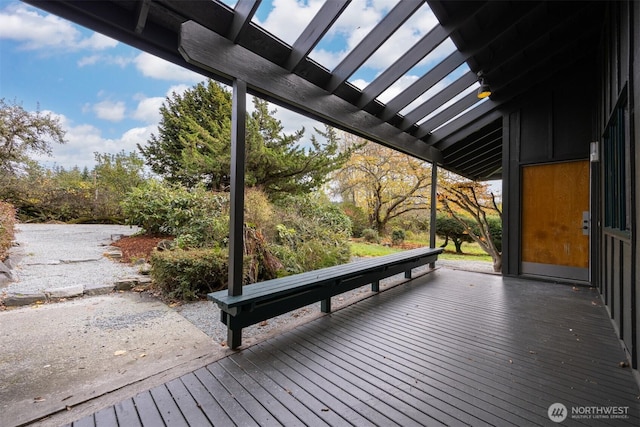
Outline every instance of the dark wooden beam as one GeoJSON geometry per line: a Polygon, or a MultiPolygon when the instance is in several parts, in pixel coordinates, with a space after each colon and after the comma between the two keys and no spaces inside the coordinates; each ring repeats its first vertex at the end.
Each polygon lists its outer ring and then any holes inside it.
{"type": "Polygon", "coordinates": [[[261,0],[239,0],[234,9],[234,17],[230,28],[227,37],[234,42],[237,42],[240,35],[249,24],[260,4],[261,0]]]}
{"type": "Polygon", "coordinates": [[[321,8],[309,24],[303,31],[293,45],[291,54],[285,66],[289,71],[293,71],[297,66],[312,50],[327,32],[349,3],[349,0],[334,0],[325,2],[321,8]]]}
{"type": "Polygon", "coordinates": [[[404,120],[400,127],[404,129],[408,129],[422,119],[430,114],[438,108],[477,81],[477,76],[472,72],[467,72],[462,76],[439,92],[427,100],[422,104],[404,116],[404,120]]]}
{"type": "Polygon", "coordinates": [[[382,120],[389,121],[401,110],[408,105],[438,82],[464,63],[465,57],[463,54],[456,50],[416,81],[394,98],[387,103],[383,112],[380,116],[382,120]]]}
{"type": "Polygon", "coordinates": [[[244,196],[245,174],[246,130],[246,83],[240,80],[235,80],[233,84],[231,134],[231,164],[230,213],[229,262],[228,295],[235,296],[242,294],[243,276],[244,234],[244,196]]]}
{"type": "Polygon", "coordinates": [[[423,5],[423,1],[419,0],[403,0],[396,5],[364,38],[335,68],[332,72],[332,76],[326,87],[327,92],[333,92],[343,83],[396,31],[417,9],[423,5]]]}
{"type": "Polygon", "coordinates": [[[141,34],[145,27],[150,7],[151,0],[143,0],[138,3],[136,20],[135,25],[135,33],[141,34]]]}
{"type": "Polygon", "coordinates": [[[484,102],[464,115],[443,126],[428,136],[426,142],[429,145],[437,145],[441,151],[464,138],[460,135],[468,135],[479,130],[486,125],[502,116],[501,112],[495,111],[500,105],[490,100],[484,102]],[[448,145],[440,143],[447,138],[448,145]],[[460,131],[464,133],[457,133],[460,131]]]}
{"type": "Polygon", "coordinates": [[[473,91],[460,99],[423,123],[419,125],[419,129],[415,132],[415,137],[422,138],[430,134],[433,130],[437,128],[480,101],[477,97],[477,93],[473,91]]]}
{"type": "Polygon", "coordinates": [[[317,119],[354,134],[426,161],[442,161],[441,153],[423,142],[332,94],[279,66],[211,31],[196,22],[189,21],[182,24],[179,51],[187,62],[200,68],[206,72],[214,74],[226,79],[239,79],[245,81],[253,91],[292,109],[304,112],[317,119]]]}
{"type": "Polygon", "coordinates": [[[441,25],[437,25],[417,43],[367,86],[363,91],[361,98],[358,103],[359,107],[363,108],[412,68],[448,37],[449,33],[441,25]]]}

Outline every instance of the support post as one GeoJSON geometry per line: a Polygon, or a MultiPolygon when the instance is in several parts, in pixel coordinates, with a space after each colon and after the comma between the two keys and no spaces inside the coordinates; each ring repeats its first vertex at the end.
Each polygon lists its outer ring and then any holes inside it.
{"type": "MultiPolygon", "coordinates": [[[[233,83],[232,108],[231,151],[230,202],[230,225],[228,279],[228,295],[233,296],[242,295],[244,242],[244,197],[245,175],[246,127],[246,82],[236,79],[233,83]]],[[[235,349],[241,345],[241,329],[231,329],[228,325],[228,346],[235,349]]]]}
{"type": "Polygon", "coordinates": [[[329,297],[327,298],[322,300],[321,303],[321,312],[326,313],[330,313],[331,311],[331,297],[329,297]]]}
{"type": "Polygon", "coordinates": [[[372,289],[371,287],[372,292],[376,292],[376,293],[380,291],[380,282],[381,281],[377,280],[371,283],[372,287],[372,289]]]}
{"type": "MultiPolygon", "coordinates": [[[[430,240],[429,238],[431,248],[435,248],[436,244],[436,225],[437,203],[437,184],[438,166],[434,161],[432,164],[431,179],[431,195],[430,218],[430,240]]],[[[430,268],[435,268],[435,261],[428,264],[430,268]]]]}

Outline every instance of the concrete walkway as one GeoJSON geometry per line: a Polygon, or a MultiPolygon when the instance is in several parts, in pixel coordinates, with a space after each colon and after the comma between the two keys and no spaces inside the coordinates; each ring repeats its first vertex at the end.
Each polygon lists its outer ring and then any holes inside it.
{"type": "Polygon", "coordinates": [[[15,268],[20,280],[0,291],[13,296],[38,295],[43,303],[19,307],[7,307],[0,315],[0,426],[7,427],[22,425],[71,408],[105,394],[134,393],[136,388],[159,384],[220,357],[225,350],[190,322],[160,301],[145,294],[130,292],[113,292],[114,282],[135,272],[132,268],[102,256],[112,234],[133,234],[128,227],[72,225],[21,224],[16,235],[23,258],[15,268]],[[106,287],[109,294],[88,297],[86,290],[106,287]]]}

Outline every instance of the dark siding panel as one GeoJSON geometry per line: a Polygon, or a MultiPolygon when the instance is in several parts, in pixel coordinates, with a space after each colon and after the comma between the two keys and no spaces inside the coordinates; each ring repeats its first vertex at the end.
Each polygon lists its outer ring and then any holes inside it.
{"type": "Polygon", "coordinates": [[[550,112],[551,106],[548,98],[544,98],[538,97],[522,108],[520,121],[521,127],[520,133],[521,137],[520,154],[520,161],[524,163],[545,162],[550,160],[551,154],[549,151],[550,138],[551,134],[550,127],[550,112]]]}
{"type": "Polygon", "coordinates": [[[620,315],[619,311],[620,299],[620,289],[621,285],[620,281],[621,275],[621,264],[620,260],[621,254],[621,243],[618,239],[612,238],[612,261],[613,265],[612,272],[612,277],[609,306],[610,312],[619,333],[620,323],[620,315]]]}
{"type": "MultiPolygon", "coordinates": [[[[572,75],[570,80],[561,80],[554,89],[553,110],[554,119],[553,144],[553,159],[558,160],[586,159],[589,155],[589,144],[592,139],[592,131],[591,126],[584,125],[591,122],[591,114],[593,102],[593,91],[585,90],[585,87],[589,87],[595,77],[590,72],[576,75],[572,75]]],[[[594,70],[594,65],[589,61],[585,61],[582,66],[584,70],[594,70]]]]}
{"type": "Polygon", "coordinates": [[[630,353],[633,346],[632,331],[632,289],[633,285],[631,268],[632,266],[631,245],[626,242],[623,246],[623,265],[622,272],[621,311],[622,309],[621,318],[623,326],[621,333],[624,343],[630,353]]]}
{"type": "MultiPolygon", "coordinates": [[[[632,202],[632,206],[635,206],[634,227],[635,231],[639,223],[638,215],[640,214],[640,188],[637,186],[640,181],[640,135],[640,126],[637,109],[640,104],[640,4],[631,1],[630,6],[631,10],[629,14],[632,18],[632,27],[630,31],[631,51],[633,55],[633,59],[632,68],[630,74],[630,87],[632,92],[630,98],[633,103],[634,115],[631,121],[631,131],[632,145],[634,152],[633,161],[635,172],[635,182],[633,183],[632,196],[636,198],[632,202]]],[[[640,283],[640,273],[638,273],[638,267],[640,264],[640,250],[637,249],[638,240],[636,236],[636,241],[632,242],[635,252],[631,255],[635,257],[634,268],[632,269],[635,296],[634,301],[634,326],[635,330],[634,343],[634,353],[633,367],[636,369],[640,368],[640,352],[638,348],[640,345],[640,283]]]]}

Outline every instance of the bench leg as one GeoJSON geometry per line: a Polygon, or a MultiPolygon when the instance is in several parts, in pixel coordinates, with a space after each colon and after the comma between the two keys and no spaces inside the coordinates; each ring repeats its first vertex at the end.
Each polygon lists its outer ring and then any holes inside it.
{"type": "Polygon", "coordinates": [[[228,328],[228,331],[227,344],[230,349],[235,349],[241,346],[242,338],[242,329],[234,329],[228,328]]]}
{"type": "Polygon", "coordinates": [[[221,320],[227,327],[228,333],[227,340],[227,344],[230,349],[235,349],[241,346],[242,336],[242,328],[236,329],[232,329],[231,324],[233,320],[227,313],[221,310],[221,320]]]}
{"type": "Polygon", "coordinates": [[[376,293],[380,291],[380,281],[379,280],[372,282],[372,286],[371,288],[372,292],[376,292],[376,293]]]}
{"type": "Polygon", "coordinates": [[[412,270],[407,270],[406,272],[405,270],[405,275],[403,276],[407,279],[411,279],[412,277],[412,270]]]}
{"type": "Polygon", "coordinates": [[[330,313],[331,311],[331,299],[330,297],[321,301],[321,311],[324,313],[330,313]]]}

